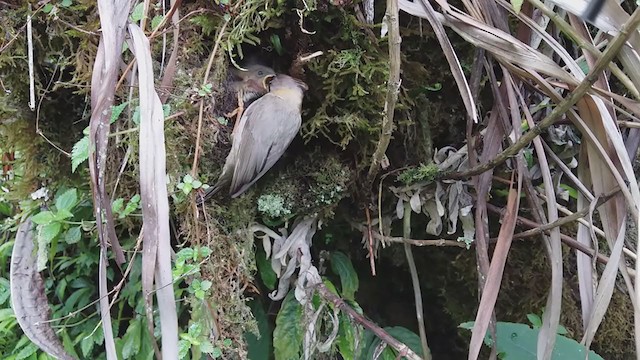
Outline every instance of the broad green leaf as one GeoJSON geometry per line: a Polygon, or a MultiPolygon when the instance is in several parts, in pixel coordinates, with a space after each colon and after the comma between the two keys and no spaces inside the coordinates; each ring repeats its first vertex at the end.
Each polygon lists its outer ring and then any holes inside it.
{"type": "Polygon", "coordinates": [[[8,217],[12,216],[12,207],[10,203],[0,201],[0,215],[3,215],[8,217]]]}
{"type": "Polygon", "coordinates": [[[212,343],[210,341],[206,340],[199,345],[199,347],[200,351],[207,354],[212,354],[214,351],[214,347],[212,343]]]}
{"type": "MultiPolygon", "coordinates": [[[[497,349],[498,353],[503,353],[502,359],[507,360],[533,360],[537,359],[536,353],[537,349],[537,340],[539,333],[539,329],[534,329],[525,324],[502,322],[497,322],[497,349]]],[[[586,348],[574,340],[561,335],[556,335],[556,344],[552,353],[551,360],[579,359],[586,359],[586,348]]],[[[591,350],[588,355],[588,360],[603,360],[603,358],[591,350]]],[[[460,324],[461,328],[471,329],[473,326],[473,322],[460,324]]],[[[490,341],[490,334],[485,335],[485,344],[490,341]]]]}
{"type": "Polygon", "coordinates": [[[123,211],[124,207],[124,199],[122,198],[118,198],[112,202],[112,212],[116,214],[120,214],[123,211]]]}
{"type": "Polygon", "coordinates": [[[73,188],[66,191],[61,194],[56,199],[56,209],[61,210],[71,210],[77,204],[78,200],[78,191],[74,188],[73,188]]]}
{"type": "Polygon", "coordinates": [[[15,360],[20,360],[25,359],[36,353],[37,349],[38,349],[36,345],[30,342],[27,346],[23,347],[20,351],[16,356],[15,360]]]}
{"type": "Polygon", "coordinates": [[[64,348],[69,354],[73,358],[79,358],[79,357],[74,347],[74,343],[70,337],[67,331],[62,331],[60,334],[64,348]]]}
{"type": "Polygon", "coordinates": [[[203,280],[200,284],[200,288],[204,291],[206,291],[210,289],[212,285],[212,282],[207,280],[203,280]]]}
{"type": "Polygon", "coordinates": [[[183,359],[188,355],[191,345],[188,341],[184,340],[179,340],[178,345],[178,353],[179,359],[183,359]]]}
{"type": "Polygon", "coordinates": [[[81,240],[82,235],[82,231],[80,226],[75,226],[66,231],[64,238],[64,241],[68,244],[74,244],[81,240]]]}
{"type": "Polygon", "coordinates": [[[422,351],[421,342],[419,336],[413,332],[403,327],[385,327],[384,330],[396,339],[410,347],[414,352],[420,356],[422,356],[422,351]]]}
{"type": "Polygon", "coordinates": [[[65,7],[69,7],[73,4],[72,0],[62,0],[60,3],[61,6],[67,8],[65,7]]]}
{"type": "Polygon", "coordinates": [[[72,161],[72,172],[74,172],[80,164],[87,160],[89,156],[89,146],[90,144],[88,136],[85,136],[73,145],[71,157],[72,161]]]}
{"type": "Polygon", "coordinates": [[[141,332],[142,328],[140,319],[137,319],[131,322],[123,338],[123,342],[122,355],[124,359],[134,358],[138,354],[140,350],[141,340],[141,332]]]}
{"type": "Polygon", "coordinates": [[[46,224],[41,226],[39,235],[45,242],[49,243],[60,233],[61,229],[61,223],[57,222],[51,222],[53,223],[46,224]]]}
{"type": "Polygon", "coordinates": [[[32,217],[32,221],[36,224],[43,225],[51,223],[55,218],[54,214],[50,211],[42,211],[32,217]]]}
{"type": "Polygon", "coordinates": [[[542,319],[536,314],[531,313],[526,315],[533,328],[541,328],[542,326],[542,319]]]}
{"type": "Polygon", "coordinates": [[[356,272],[349,258],[343,252],[333,252],[331,255],[331,260],[330,262],[332,271],[340,277],[342,292],[342,297],[348,300],[355,300],[355,293],[358,289],[359,285],[359,280],[356,272]]]}
{"type": "Polygon", "coordinates": [[[282,302],[282,305],[276,319],[276,326],[274,330],[273,337],[274,354],[276,360],[285,360],[298,359],[302,343],[304,331],[302,327],[302,308],[295,298],[293,289],[291,290],[282,302]]]}
{"type": "Polygon", "coordinates": [[[251,309],[254,317],[257,323],[259,334],[259,336],[250,332],[245,332],[245,337],[247,345],[248,355],[248,359],[257,360],[270,360],[269,356],[272,352],[272,338],[269,320],[264,309],[264,307],[261,301],[256,299],[249,302],[248,305],[251,309]]]}
{"type": "Polygon", "coordinates": [[[65,209],[61,209],[55,213],[55,217],[54,221],[59,222],[61,222],[69,218],[73,217],[73,215],[70,211],[65,209]]]}
{"type": "Polygon", "coordinates": [[[82,334],[83,338],[80,343],[83,356],[83,358],[88,358],[89,354],[91,354],[91,352],[94,346],[94,342],[92,337],[88,336],[84,337],[86,335],[82,334]]]}
{"type": "Polygon", "coordinates": [[[141,2],[136,5],[133,10],[130,16],[131,21],[134,22],[138,22],[143,18],[144,14],[144,2],[141,2]]]}
{"type": "Polygon", "coordinates": [[[256,260],[256,265],[260,275],[260,277],[269,290],[274,290],[276,285],[277,277],[276,273],[274,272],[270,261],[266,259],[266,255],[263,250],[259,250],[255,252],[256,260]]]}
{"type": "MultiPolygon", "coordinates": [[[[153,30],[157,29],[157,27],[161,24],[163,17],[164,16],[157,15],[155,16],[154,16],[151,22],[151,27],[153,30]]],[[[166,115],[165,116],[166,118],[166,115]]]]}
{"type": "Polygon", "coordinates": [[[349,316],[345,315],[344,313],[340,313],[339,318],[339,328],[338,337],[336,338],[336,342],[339,352],[344,359],[355,359],[355,347],[356,343],[355,338],[355,333],[353,327],[358,325],[351,322],[349,316]]]}

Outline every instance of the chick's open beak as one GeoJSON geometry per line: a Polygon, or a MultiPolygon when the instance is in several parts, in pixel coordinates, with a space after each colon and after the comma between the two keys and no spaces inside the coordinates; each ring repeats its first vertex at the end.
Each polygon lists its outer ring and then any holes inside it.
{"type": "Polygon", "coordinates": [[[270,75],[266,75],[262,80],[262,84],[264,89],[268,90],[269,89],[269,85],[272,79],[273,79],[277,76],[274,74],[268,74],[270,75]]]}

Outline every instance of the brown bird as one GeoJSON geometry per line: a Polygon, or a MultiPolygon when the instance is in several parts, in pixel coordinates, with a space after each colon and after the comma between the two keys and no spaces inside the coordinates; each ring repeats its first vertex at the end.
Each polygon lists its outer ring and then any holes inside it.
{"type": "Polygon", "coordinates": [[[306,84],[285,74],[274,75],[269,85],[269,92],[249,105],[239,121],[233,134],[231,151],[227,158],[221,175],[216,185],[206,190],[202,203],[225,186],[230,186],[229,194],[234,198],[242,194],[271,168],[284,153],[300,129],[301,123],[301,106],[304,93],[308,88],[306,84]]]}

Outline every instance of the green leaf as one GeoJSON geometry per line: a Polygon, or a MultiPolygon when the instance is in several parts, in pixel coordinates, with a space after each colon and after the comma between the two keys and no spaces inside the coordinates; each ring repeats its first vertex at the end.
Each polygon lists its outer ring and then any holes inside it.
{"type": "Polygon", "coordinates": [[[55,217],[54,221],[59,222],[61,222],[65,220],[66,219],[73,217],[73,215],[70,211],[65,209],[61,209],[55,213],[55,217]]]}
{"type": "MultiPolygon", "coordinates": [[[[112,212],[119,215],[123,210],[124,206],[124,199],[122,198],[118,198],[112,202],[112,212]]],[[[118,216],[121,218],[123,217],[118,216]]]]}
{"type": "Polygon", "coordinates": [[[144,2],[141,2],[135,6],[130,17],[131,21],[134,22],[138,22],[143,18],[144,14],[144,2]]]}
{"type": "MultiPolygon", "coordinates": [[[[81,344],[81,349],[83,356],[83,358],[88,358],[88,357],[92,350],[94,346],[94,342],[92,337],[90,336],[85,336],[81,341],[80,346],[81,344]]],[[[85,335],[80,335],[83,336],[85,335]]]]}
{"type": "Polygon", "coordinates": [[[37,349],[38,349],[36,345],[30,342],[27,346],[23,347],[19,353],[17,354],[15,359],[18,360],[25,359],[36,353],[37,349]]]}
{"type": "Polygon", "coordinates": [[[541,328],[542,326],[542,321],[540,317],[536,314],[531,313],[526,315],[530,323],[532,324],[533,328],[541,328]]]}
{"type": "MultiPolygon", "coordinates": [[[[539,333],[539,329],[533,329],[526,324],[502,322],[497,322],[497,352],[505,354],[501,359],[508,360],[533,360],[537,359],[536,353],[537,349],[537,341],[539,333]]],[[[586,348],[574,340],[561,335],[556,335],[556,344],[552,353],[551,360],[579,359],[586,359],[586,348]]],[[[603,358],[591,350],[588,354],[588,360],[603,360],[603,358]]],[[[465,325],[465,328],[473,327],[473,322],[469,322],[461,325],[465,325]]],[[[485,338],[485,342],[490,338],[488,333],[485,338]]]]}
{"type": "Polygon", "coordinates": [[[260,275],[260,277],[269,290],[274,290],[276,284],[277,278],[276,274],[271,266],[271,262],[266,258],[266,254],[261,250],[255,252],[256,260],[256,265],[260,275]]]}
{"type": "Polygon", "coordinates": [[[346,300],[355,300],[355,293],[358,289],[359,285],[359,280],[356,272],[349,258],[343,252],[333,252],[331,255],[331,260],[330,262],[332,271],[339,276],[341,281],[342,295],[346,300]]]}
{"type": "Polygon", "coordinates": [[[54,8],[52,4],[48,3],[42,8],[43,12],[47,14],[51,13],[51,12],[53,9],[54,8]]]}
{"type": "Polygon", "coordinates": [[[206,340],[199,345],[199,347],[200,351],[207,354],[212,354],[214,351],[214,347],[212,343],[210,341],[206,340]]]}
{"type": "Polygon", "coordinates": [[[123,342],[122,355],[124,359],[133,358],[138,354],[140,350],[141,340],[141,332],[142,328],[140,319],[137,319],[131,322],[123,338],[123,342]]]}
{"type": "MultiPolygon", "coordinates": [[[[154,30],[156,30],[161,23],[163,19],[163,16],[157,15],[155,16],[154,16],[151,22],[151,28],[154,30]]],[[[166,115],[165,116],[166,118],[166,115]]]]}
{"type": "Polygon", "coordinates": [[[274,354],[276,360],[283,360],[298,359],[302,342],[304,330],[302,327],[302,308],[295,298],[293,289],[291,290],[283,301],[282,305],[276,319],[276,326],[273,335],[274,354]]]}
{"type": "Polygon", "coordinates": [[[72,149],[71,160],[72,158],[72,172],[75,172],[78,166],[88,159],[89,155],[89,137],[85,136],[77,142],[74,145],[72,149]]]}
{"type": "Polygon", "coordinates": [[[179,359],[183,359],[184,358],[188,355],[191,345],[188,341],[184,340],[179,340],[178,345],[178,353],[179,359]]]}
{"type": "Polygon", "coordinates": [[[249,302],[248,305],[251,309],[254,317],[256,321],[259,334],[256,337],[256,334],[249,332],[245,332],[245,337],[247,345],[248,355],[248,359],[257,360],[269,360],[269,356],[273,351],[271,350],[272,346],[272,338],[271,334],[270,323],[261,300],[256,299],[249,302]]]}
{"type": "Polygon", "coordinates": [[[0,201],[0,215],[3,215],[8,217],[12,216],[13,209],[12,208],[11,204],[7,202],[4,202],[0,201]]]}
{"type": "Polygon", "coordinates": [[[62,0],[60,3],[61,6],[67,8],[65,7],[69,7],[74,3],[70,0],[62,0]]]}
{"type": "MultiPolygon", "coordinates": [[[[112,110],[110,120],[110,124],[112,124],[119,118],[121,114],[128,105],[130,103],[127,101],[123,103],[118,105],[112,106],[112,110]]],[[[141,4],[138,5],[142,5],[142,2],[141,4]]]]}
{"type": "Polygon", "coordinates": [[[205,292],[202,290],[198,289],[194,291],[194,294],[197,299],[204,300],[205,296],[205,292]]]}
{"type": "Polygon", "coordinates": [[[200,289],[204,291],[206,291],[210,289],[212,285],[212,282],[207,280],[203,280],[200,284],[200,289]]]}
{"type": "Polygon", "coordinates": [[[82,236],[82,233],[81,226],[75,226],[66,231],[64,238],[64,241],[68,244],[74,244],[80,241],[82,236]]]}
{"type": "Polygon", "coordinates": [[[64,331],[60,333],[60,336],[62,340],[63,345],[65,349],[69,354],[73,358],[77,359],[79,357],[74,347],[74,343],[70,337],[68,332],[64,331]]]}
{"type": "Polygon", "coordinates": [[[57,197],[55,201],[56,208],[59,210],[71,210],[77,203],[77,189],[73,188],[66,191],[57,197]]]}
{"type": "Polygon", "coordinates": [[[50,211],[43,211],[33,216],[31,220],[36,224],[43,225],[51,223],[55,218],[54,214],[50,211]]]}
{"type": "Polygon", "coordinates": [[[41,225],[40,232],[40,236],[45,242],[49,243],[60,233],[61,229],[61,223],[57,222],[52,222],[52,223],[41,225]]]}
{"type": "Polygon", "coordinates": [[[511,4],[516,14],[519,14],[521,10],[524,0],[510,0],[511,4]]]}
{"type": "Polygon", "coordinates": [[[212,352],[211,355],[213,358],[218,358],[222,356],[222,350],[220,349],[221,348],[215,347],[212,352]]]}
{"type": "Polygon", "coordinates": [[[353,329],[354,324],[352,324],[349,317],[343,313],[340,313],[339,318],[339,328],[338,337],[336,338],[336,342],[339,352],[344,359],[355,359],[355,348],[356,342],[354,328],[353,329]]]}

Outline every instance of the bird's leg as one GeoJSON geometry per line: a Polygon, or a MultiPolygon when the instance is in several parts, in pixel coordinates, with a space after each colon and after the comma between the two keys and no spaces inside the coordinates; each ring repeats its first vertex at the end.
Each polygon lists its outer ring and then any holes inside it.
{"type": "Polygon", "coordinates": [[[243,97],[244,97],[242,89],[240,89],[237,93],[238,107],[231,112],[224,115],[230,118],[234,116],[236,117],[236,118],[232,132],[232,135],[235,130],[235,129],[241,118],[242,114],[244,110],[244,104],[243,97]]]}

